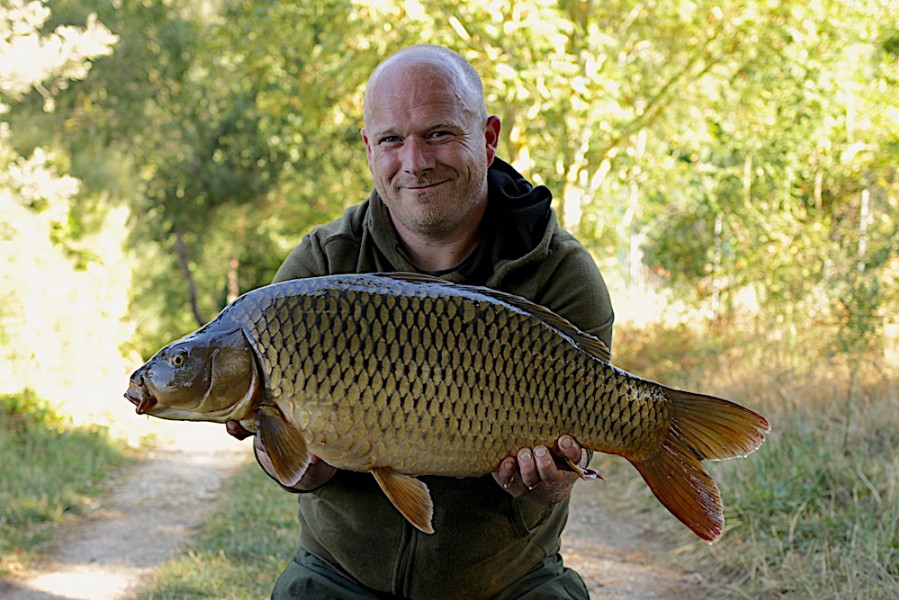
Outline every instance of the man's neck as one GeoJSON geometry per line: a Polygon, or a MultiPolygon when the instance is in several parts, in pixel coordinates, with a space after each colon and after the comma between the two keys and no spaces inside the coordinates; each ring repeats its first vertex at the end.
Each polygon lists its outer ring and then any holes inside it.
{"type": "Polygon", "coordinates": [[[410,261],[417,269],[428,272],[447,271],[452,269],[462,263],[476,248],[480,240],[479,231],[475,229],[466,235],[437,239],[423,239],[415,236],[399,234],[401,241],[410,261]]]}
{"type": "Polygon", "coordinates": [[[412,265],[420,270],[430,272],[447,271],[456,267],[466,260],[477,247],[480,241],[480,223],[483,217],[482,213],[472,216],[472,223],[446,235],[440,236],[423,236],[405,229],[400,223],[394,221],[394,226],[412,265]]]}

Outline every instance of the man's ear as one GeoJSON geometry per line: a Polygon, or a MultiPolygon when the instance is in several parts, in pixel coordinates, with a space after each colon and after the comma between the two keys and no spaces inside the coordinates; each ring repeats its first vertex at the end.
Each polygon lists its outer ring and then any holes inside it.
{"type": "Polygon", "coordinates": [[[495,115],[490,115],[487,120],[485,130],[486,154],[488,167],[491,165],[495,157],[499,140],[499,136],[501,129],[501,122],[499,117],[495,115]]]}
{"type": "Polygon", "coordinates": [[[360,133],[365,145],[367,157],[370,163],[371,157],[371,151],[370,142],[366,132],[366,129],[363,127],[360,132],[360,133]]]}

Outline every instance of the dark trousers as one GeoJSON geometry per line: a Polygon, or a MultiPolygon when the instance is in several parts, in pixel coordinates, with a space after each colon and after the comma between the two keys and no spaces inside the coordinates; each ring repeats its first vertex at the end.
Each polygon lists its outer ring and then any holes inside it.
{"type": "MultiPolygon", "coordinates": [[[[373,592],[344,576],[328,564],[301,548],[278,579],[271,596],[272,600],[308,599],[313,600],[383,600],[400,598],[394,595],[373,592]]],[[[564,567],[560,555],[555,555],[547,558],[523,577],[490,600],[589,600],[589,594],[583,581],[576,572],[564,567]]],[[[448,589],[448,598],[453,594],[448,589]]],[[[465,600],[475,600],[469,597],[465,600]]]]}

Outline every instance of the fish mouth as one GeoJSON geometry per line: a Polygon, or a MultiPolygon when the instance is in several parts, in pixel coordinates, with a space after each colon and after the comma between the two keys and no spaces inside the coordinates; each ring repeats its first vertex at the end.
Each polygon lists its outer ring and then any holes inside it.
{"type": "Polygon", "coordinates": [[[124,395],[124,397],[136,407],[136,414],[146,414],[157,404],[157,400],[149,392],[146,388],[132,382],[124,395]]]}

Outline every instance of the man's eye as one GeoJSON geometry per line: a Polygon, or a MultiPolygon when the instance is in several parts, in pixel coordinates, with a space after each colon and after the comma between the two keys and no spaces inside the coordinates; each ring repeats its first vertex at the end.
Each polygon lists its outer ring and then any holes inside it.
{"type": "Polygon", "coordinates": [[[391,144],[399,142],[400,140],[399,136],[387,136],[383,138],[382,137],[381,142],[383,144],[391,144]]]}

